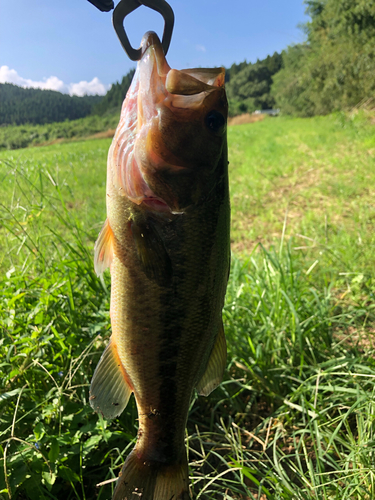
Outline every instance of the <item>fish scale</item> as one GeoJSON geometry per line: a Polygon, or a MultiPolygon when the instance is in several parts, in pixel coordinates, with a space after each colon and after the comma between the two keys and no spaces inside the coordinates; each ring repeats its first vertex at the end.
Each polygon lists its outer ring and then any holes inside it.
{"type": "Polygon", "coordinates": [[[184,434],[191,397],[195,389],[206,396],[219,384],[225,367],[226,347],[221,317],[229,269],[229,201],[226,132],[227,103],[225,95],[223,70],[170,70],[156,34],[147,33],[142,43],[144,53],[123,106],[120,121],[108,157],[107,196],[107,219],[95,246],[95,266],[99,274],[109,265],[111,274],[111,340],[95,371],[90,388],[90,401],[93,408],[107,418],[113,418],[123,411],[132,392],[135,397],[139,418],[139,430],[136,446],[125,461],[112,500],[186,500],[190,498],[184,434]]]}

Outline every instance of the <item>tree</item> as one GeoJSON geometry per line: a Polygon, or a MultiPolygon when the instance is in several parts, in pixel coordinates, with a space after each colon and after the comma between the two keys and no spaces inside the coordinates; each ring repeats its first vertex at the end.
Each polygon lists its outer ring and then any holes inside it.
{"type": "Polygon", "coordinates": [[[332,111],[351,108],[364,98],[374,96],[375,90],[375,0],[306,0],[307,11],[312,20],[303,27],[307,36],[307,43],[289,47],[283,54],[283,68],[274,78],[272,93],[283,112],[305,116],[328,113],[332,111]]]}
{"type": "Polygon", "coordinates": [[[0,124],[2,125],[40,124],[51,123],[56,121],[60,121],[76,119],[89,115],[94,104],[102,98],[101,96],[86,96],[82,97],[72,96],[49,90],[45,90],[29,88],[22,88],[12,84],[0,84],[0,124]]]}
{"type": "Polygon", "coordinates": [[[230,106],[230,114],[234,115],[246,112],[251,112],[257,109],[268,109],[273,107],[275,103],[273,96],[271,96],[270,91],[272,83],[272,78],[275,73],[280,70],[282,61],[281,55],[276,52],[272,56],[268,56],[263,60],[258,60],[255,64],[245,62],[238,65],[232,65],[229,71],[230,77],[229,81],[226,85],[226,88],[230,106]]]}

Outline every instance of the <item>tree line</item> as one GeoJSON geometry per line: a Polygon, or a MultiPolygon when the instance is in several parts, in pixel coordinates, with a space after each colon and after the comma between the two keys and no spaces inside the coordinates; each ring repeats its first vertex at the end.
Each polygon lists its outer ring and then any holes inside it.
{"type": "MultiPolygon", "coordinates": [[[[0,84],[0,125],[45,124],[77,119],[90,115],[105,116],[119,113],[123,101],[135,73],[135,69],[131,69],[123,78],[121,82],[114,83],[104,97],[96,96],[73,97],[53,91],[34,89],[25,89],[12,84],[0,84]]],[[[273,56],[268,56],[263,60],[259,60],[255,63],[242,62],[238,64],[233,64],[226,72],[226,87],[232,116],[258,109],[266,109],[275,106],[275,100],[271,93],[272,77],[281,67],[281,55],[275,52],[273,56]]]]}
{"type": "MultiPolygon", "coordinates": [[[[245,61],[238,64],[234,64],[228,69],[226,69],[226,88],[229,102],[230,112],[232,116],[247,112],[251,112],[257,109],[265,109],[272,108],[275,104],[275,100],[271,93],[272,78],[275,73],[280,70],[282,61],[281,54],[275,52],[273,56],[268,56],[263,60],[259,60],[255,63],[249,63],[245,61]]],[[[112,114],[114,112],[119,112],[124,98],[134,76],[135,70],[133,69],[126,75],[125,75],[120,83],[115,83],[99,103],[94,106],[92,113],[100,115],[112,114]]]]}
{"type": "MultiPolygon", "coordinates": [[[[307,37],[305,42],[287,47],[281,54],[275,53],[253,63],[245,61],[226,69],[226,86],[231,116],[254,111],[258,109],[280,108],[282,113],[300,116],[309,116],[325,114],[338,110],[347,110],[361,102],[371,102],[375,105],[375,0],[304,0],[306,11],[312,20],[302,27],[307,37]]],[[[89,115],[105,116],[118,113],[136,70],[132,69],[118,82],[113,85],[104,97],[95,96],[73,97],[56,92],[36,89],[23,89],[10,84],[0,84],[0,125],[15,124],[42,124],[79,118],[89,115]]]]}
{"type": "Polygon", "coordinates": [[[10,83],[0,84],[0,125],[44,124],[78,119],[91,114],[94,105],[99,102],[102,98],[101,96],[72,96],[55,91],[30,88],[22,88],[10,83]]]}
{"type": "Polygon", "coordinates": [[[248,63],[245,61],[239,64],[233,64],[230,68],[226,70],[226,88],[229,104],[229,112],[232,117],[246,112],[252,112],[258,109],[269,109],[276,106],[276,102],[271,90],[274,76],[282,67],[282,55],[276,52],[272,56],[268,56],[262,60],[258,60],[254,63],[248,63]]]}

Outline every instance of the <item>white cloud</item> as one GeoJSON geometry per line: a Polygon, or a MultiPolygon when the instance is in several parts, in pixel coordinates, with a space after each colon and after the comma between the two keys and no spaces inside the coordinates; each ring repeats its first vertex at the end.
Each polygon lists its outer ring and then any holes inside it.
{"type": "Polygon", "coordinates": [[[202,52],[206,52],[206,50],[205,46],[201,45],[199,45],[199,44],[195,46],[196,50],[202,52]]]}
{"type": "Polygon", "coordinates": [[[100,95],[104,95],[110,87],[110,85],[105,85],[95,76],[90,82],[84,81],[77,83],[70,84],[70,89],[69,93],[72,95],[82,96],[86,94],[91,95],[99,94],[100,95]]]}
{"type": "Polygon", "coordinates": [[[84,96],[85,94],[90,95],[96,95],[94,94],[104,95],[110,87],[110,85],[106,85],[100,82],[99,78],[95,77],[89,82],[85,81],[74,83],[66,84],[56,76],[51,76],[40,81],[34,81],[30,79],[26,79],[18,75],[17,71],[6,66],[0,66],[0,83],[12,83],[18,86],[53,90],[72,95],[84,96]]]}

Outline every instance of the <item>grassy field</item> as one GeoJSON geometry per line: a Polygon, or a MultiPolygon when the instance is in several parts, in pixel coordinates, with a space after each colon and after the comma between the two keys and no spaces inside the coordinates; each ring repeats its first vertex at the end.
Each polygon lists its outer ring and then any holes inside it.
{"type": "MultiPolygon", "coordinates": [[[[229,128],[233,260],[224,314],[228,346],[228,366],[223,384],[207,398],[196,397],[190,412],[186,437],[189,452],[190,474],[195,498],[203,500],[291,499],[372,499],[375,491],[375,351],[374,347],[375,129],[370,115],[337,115],[307,119],[271,118],[263,121],[229,128]]],[[[133,400],[119,418],[110,423],[93,413],[88,404],[88,383],[109,335],[109,275],[100,283],[93,270],[92,248],[105,216],[106,155],[111,140],[103,139],[0,152],[0,264],[1,272],[0,329],[0,499],[109,500],[121,464],[134,443],[137,430],[136,410],[133,400]]]]}

